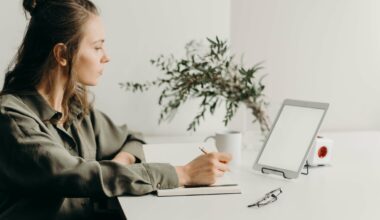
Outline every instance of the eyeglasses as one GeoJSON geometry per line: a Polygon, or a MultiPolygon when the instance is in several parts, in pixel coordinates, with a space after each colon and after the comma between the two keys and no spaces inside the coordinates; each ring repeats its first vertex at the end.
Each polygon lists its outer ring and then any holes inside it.
{"type": "Polygon", "coordinates": [[[277,188],[277,189],[271,191],[265,194],[265,196],[261,199],[255,203],[248,205],[248,207],[253,207],[257,206],[258,208],[274,202],[277,201],[278,197],[282,192],[282,190],[281,188],[277,188]]]}

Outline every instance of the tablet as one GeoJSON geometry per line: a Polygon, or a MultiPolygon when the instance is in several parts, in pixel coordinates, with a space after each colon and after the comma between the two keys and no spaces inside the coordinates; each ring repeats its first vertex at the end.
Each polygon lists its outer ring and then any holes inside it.
{"type": "Polygon", "coordinates": [[[304,166],[307,157],[315,139],[318,131],[323,120],[329,105],[328,103],[322,103],[296,100],[286,99],[283,103],[269,134],[253,166],[254,169],[264,173],[271,173],[281,175],[286,178],[297,178],[304,166]]]}

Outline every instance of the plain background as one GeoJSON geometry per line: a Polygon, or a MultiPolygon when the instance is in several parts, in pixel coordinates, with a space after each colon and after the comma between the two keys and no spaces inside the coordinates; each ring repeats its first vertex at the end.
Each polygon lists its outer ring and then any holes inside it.
{"type": "MultiPolygon", "coordinates": [[[[98,86],[92,89],[95,96],[95,106],[107,114],[118,124],[128,123],[129,127],[149,135],[176,134],[193,135],[185,130],[196,113],[199,100],[194,101],[182,107],[172,122],[157,125],[160,108],[157,103],[159,90],[132,94],[121,90],[118,83],[130,80],[142,82],[154,79],[161,74],[159,70],[150,65],[149,60],[161,54],[183,56],[185,43],[193,39],[200,40],[217,35],[230,41],[233,53],[238,56],[243,54],[246,67],[264,60],[262,74],[267,74],[265,81],[267,98],[270,104],[268,112],[273,121],[283,99],[290,98],[330,103],[330,108],[322,127],[322,131],[378,130],[380,126],[379,116],[380,106],[377,100],[380,95],[379,79],[380,39],[380,2],[376,0],[209,0],[118,0],[108,1],[96,0],[106,27],[107,38],[106,46],[111,59],[98,86]]],[[[0,28],[2,33],[0,44],[0,68],[3,73],[14,54],[21,41],[27,21],[22,13],[21,0],[4,2],[0,8],[0,28]]],[[[223,105],[214,116],[207,115],[198,132],[204,134],[225,129],[221,122],[224,114],[223,105]]],[[[257,130],[257,125],[251,125],[252,116],[242,107],[228,128],[239,130],[257,130]]],[[[4,74],[0,75],[1,84],[4,74]]]]}

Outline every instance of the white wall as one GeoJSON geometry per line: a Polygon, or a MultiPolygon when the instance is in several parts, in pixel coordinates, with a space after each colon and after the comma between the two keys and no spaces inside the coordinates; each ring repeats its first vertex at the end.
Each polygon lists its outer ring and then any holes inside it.
{"type": "MultiPolygon", "coordinates": [[[[198,101],[181,108],[176,117],[170,124],[165,123],[158,127],[159,109],[157,104],[158,90],[141,94],[135,94],[127,93],[119,88],[118,83],[130,80],[140,81],[151,80],[160,75],[159,71],[150,64],[149,60],[161,54],[167,54],[184,55],[184,44],[193,39],[203,39],[217,35],[227,39],[230,34],[230,0],[224,0],[134,0],[114,0],[110,1],[96,0],[95,2],[100,9],[106,28],[106,46],[111,59],[98,86],[93,89],[96,107],[107,113],[118,124],[127,123],[130,128],[141,131],[147,134],[176,134],[185,133],[188,125],[197,112],[198,101]]],[[[21,0],[17,1],[9,1],[0,7],[0,27],[2,34],[0,44],[0,69],[4,70],[20,43],[23,35],[26,22],[21,9],[21,0]]],[[[203,123],[199,130],[201,132],[207,132],[223,128],[222,121],[223,111],[219,111],[219,115],[212,118],[207,116],[207,123],[203,123]]],[[[1,74],[0,83],[2,83],[4,74],[1,74]]]]}
{"type": "MultiPolygon", "coordinates": [[[[98,86],[93,89],[96,97],[96,106],[108,114],[118,123],[126,123],[132,128],[151,134],[174,134],[185,133],[187,126],[197,109],[197,103],[193,103],[183,108],[170,124],[157,125],[159,110],[157,103],[158,91],[139,94],[127,94],[118,87],[119,82],[130,80],[142,81],[152,79],[159,75],[159,71],[150,65],[149,60],[162,53],[179,55],[183,54],[183,46],[187,41],[217,35],[227,38],[231,37],[234,51],[239,54],[244,52],[247,66],[263,60],[265,68],[268,100],[270,101],[270,116],[274,116],[284,98],[294,98],[330,102],[331,106],[322,130],[367,130],[380,128],[380,105],[377,100],[380,95],[378,83],[380,79],[378,60],[380,56],[380,2],[376,0],[240,0],[156,0],[115,0],[109,1],[95,0],[101,10],[107,33],[107,47],[112,60],[109,64],[98,86]]],[[[3,72],[20,43],[26,22],[21,9],[21,0],[4,3],[0,9],[0,29],[2,33],[0,44],[0,68],[3,72]]],[[[199,130],[204,133],[221,129],[222,111],[215,118],[208,117],[199,130]]],[[[242,127],[244,116],[240,113],[233,122],[232,128],[242,127]]],[[[1,73],[0,84],[4,77],[1,73]]]]}
{"type": "Polygon", "coordinates": [[[10,62],[14,56],[18,48],[21,43],[26,25],[26,19],[23,12],[21,5],[21,1],[10,1],[0,7],[0,29],[1,33],[0,40],[0,81],[1,85],[0,88],[2,88],[3,80],[5,72],[10,62]]]}
{"type": "Polygon", "coordinates": [[[265,73],[269,74],[265,81],[267,85],[267,93],[270,103],[270,109],[272,117],[278,109],[284,98],[293,98],[329,102],[331,106],[323,126],[323,130],[359,130],[380,129],[380,85],[380,1],[375,0],[252,0],[233,0],[232,4],[231,23],[232,42],[235,53],[245,52],[245,59],[247,64],[253,64],[259,61],[265,61],[265,73]]]}
{"type": "MultiPolygon", "coordinates": [[[[112,60],[109,64],[98,87],[94,89],[96,96],[96,103],[98,107],[110,115],[117,121],[127,123],[131,128],[136,129],[148,134],[176,134],[185,133],[188,125],[197,112],[197,102],[182,107],[171,123],[164,123],[158,126],[159,111],[158,102],[159,90],[138,94],[127,93],[118,88],[118,83],[129,80],[141,81],[154,79],[160,74],[159,70],[151,65],[149,60],[156,57],[161,53],[168,55],[172,53],[178,56],[184,55],[184,44],[193,39],[204,39],[208,36],[212,37],[218,35],[225,38],[230,36],[230,0],[224,0],[145,0],[112,0],[112,5],[109,1],[97,0],[96,2],[99,7],[106,26],[108,50],[112,60]]],[[[204,132],[222,128],[222,114],[214,118],[207,117],[207,123],[203,123],[199,131],[204,132]]]]}

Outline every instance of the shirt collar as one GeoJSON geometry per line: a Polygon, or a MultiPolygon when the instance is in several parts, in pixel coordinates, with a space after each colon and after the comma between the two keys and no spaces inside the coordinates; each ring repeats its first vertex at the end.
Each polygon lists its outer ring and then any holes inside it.
{"type": "MultiPolygon", "coordinates": [[[[47,102],[36,90],[22,92],[21,91],[20,96],[24,103],[44,122],[49,121],[55,124],[62,117],[62,113],[55,110],[50,106],[47,102]]],[[[70,104],[69,113],[71,117],[70,117],[72,120],[74,115],[74,118],[78,118],[82,114],[82,110],[79,103],[73,102],[75,103],[70,104]]]]}

